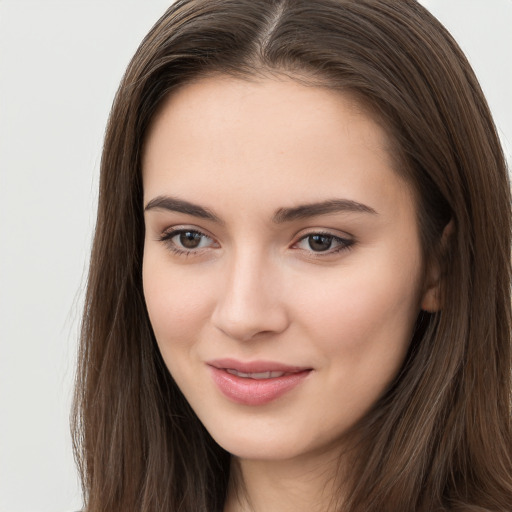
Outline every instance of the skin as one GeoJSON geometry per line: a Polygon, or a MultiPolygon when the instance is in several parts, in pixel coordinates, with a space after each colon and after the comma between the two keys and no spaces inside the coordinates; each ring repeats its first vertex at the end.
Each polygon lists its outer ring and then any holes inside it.
{"type": "Polygon", "coordinates": [[[350,96],[318,87],[307,87],[287,78],[248,81],[216,76],[189,84],[168,98],[153,121],[143,155],[143,175],[146,235],[143,265],[144,293],[154,332],[166,365],[205,427],[222,447],[232,453],[245,484],[245,498],[237,500],[232,485],[225,510],[310,511],[328,509],[331,470],[336,466],[342,436],[367,413],[395,377],[403,361],[420,308],[435,309],[436,284],[425,286],[424,264],[421,255],[414,193],[394,170],[386,132],[350,96]],[[232,402],[214,385],[207,361],[228,357],[243,361],[264,360],[313,369],[299,385],[270,403],[254,406],[232,402]],[[276,213],[286,208],[339,199],[352,201],[364,206],[276,222],[276,213]],[[198,205],[212,213],[215,218],[201,218],[193,212],[172,211],[154,201],[163,195],[198,205]],[[196,232],[191,238],[200,245],[185,252],[178,229],[196,232]],[[311,235],[320,233],[325,250],[320,252],[311,235]]]}

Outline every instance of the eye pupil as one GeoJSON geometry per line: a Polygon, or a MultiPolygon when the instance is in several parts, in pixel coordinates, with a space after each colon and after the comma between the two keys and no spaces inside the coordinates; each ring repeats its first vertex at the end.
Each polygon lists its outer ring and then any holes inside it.
{"type": "Polygon", "coordinates": [[[318,252],[326,251],[331,248],[333,237],[328,235],[323,235],[315,234],[317,235],[312,235],[308,237],[308,242],[311,249],[318,252]]]}
{"type": "Polygon", "coordinates": [[[188,249],[192,249],[196,248],[200,245],[202,236],[200,233],[191,231],[187,231],[180,233],[179,239],[182,246],[188,249]]]}

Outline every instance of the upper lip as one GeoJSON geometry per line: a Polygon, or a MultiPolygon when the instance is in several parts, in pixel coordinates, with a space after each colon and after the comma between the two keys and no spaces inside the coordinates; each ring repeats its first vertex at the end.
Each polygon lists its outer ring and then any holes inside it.
{"type": "Polygon", "coordinates": [[[229,358],[225,358],[223,359],[219,359],[208,361],[207,364],[218,369],[230,369],[245,373],[279,372],[290,373],[296,373],[308,370],[312,368],[287,365],[279,362],[269,361],[240,361],[229,358]]]}

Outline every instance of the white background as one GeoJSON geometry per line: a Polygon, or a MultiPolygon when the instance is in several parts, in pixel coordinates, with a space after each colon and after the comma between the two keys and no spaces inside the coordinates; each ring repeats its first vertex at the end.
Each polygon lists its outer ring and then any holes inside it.
{"type": "MultiPolygon", "coordinates": [[[[97,198],[98,173],[103,133],[112,100],[123,71],[141,39],[171,2],[160,0],[0,0],[0,512],[60,512],[76,510],[81,506],[80,492],[72,456],[68,422],[73,379],[77,335],[97,198]]],[[[423,0],[424,4],[450,29],[470,58],[490,103],[510,162],[512,155],[512,0],[423,0]]]]}

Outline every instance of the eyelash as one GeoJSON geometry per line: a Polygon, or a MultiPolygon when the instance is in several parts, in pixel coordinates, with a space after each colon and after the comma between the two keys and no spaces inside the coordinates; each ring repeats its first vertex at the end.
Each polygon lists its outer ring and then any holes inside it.
{"type": "Polygon", "coordinates": [[[163,242],[167,246],[169,250],[175,254],[183,256],[188,256],[200,253],[203,248],[199,248],[189,249],[179,247],[176,243],[171,240],[175,237],[187,233],[195,235],[199,235],[204,238],[210,239],[213,242],[212,238],[198,230],[194,229],[174,229],[169,231],[165,232],[159,237],[159,241],[163,242]]]}
{"type": "MultiPolygon", "coordinates": [[[[317,258],[321,258],[333,255],[345,251],[350,250],[353,246],[356,240],[340,237],[328,232],[318,231],[313,231],[302,236],[294,243],[292,247],[307,252],[309,257],[317,258]],[[330,244],[335,243],[339,245],[333,249],[329,248],[323,251],[316,251],[312,250],[310,241],[309,246],[311,250],[297,248],[297,245],[311,237],[315,236],[329,238],[330,244]]],[[[162,233],[158,240],[164,243],[171,252],[180,256],[188,256],[201,254],[202,250],[212,247],[210,246],[187,249],[180,247],[172,240],[177,236],[187,233],[195,236],[198,235],[205,239],[210,239],[215,244],[214,240],[211,237],[200,231],[195,229],[175,229],[162,233]]]]}
{"type": "Polygon", "coordinates": [[[329,239],[331,245],[335,243],[339,244],[333,249],[330,247],[323,251],[313,251],[311,245],[311,240],[308,244],[311,250],[305,249],[301,249],[307,252],[309,257],[320,258],[331,256],[349,250],[353,247],[355,240],[347,238],[343,238],[335,235],[329,232],[315,231],[306,234],[299,238],[299,240],[292,246],[295,247],[300,243],[314,237],[324,237],[329,239]]]}

